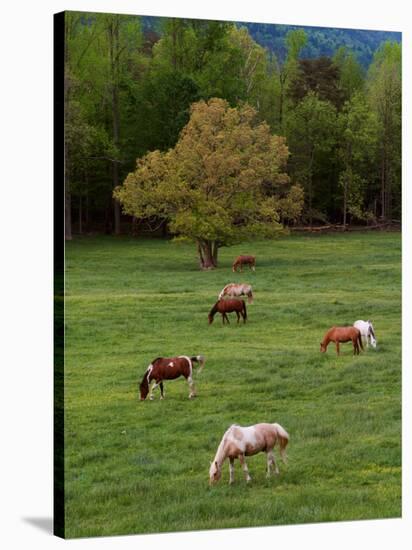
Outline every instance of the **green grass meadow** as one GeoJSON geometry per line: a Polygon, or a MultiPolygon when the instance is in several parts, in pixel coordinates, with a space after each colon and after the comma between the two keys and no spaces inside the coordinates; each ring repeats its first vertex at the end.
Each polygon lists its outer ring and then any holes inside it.
{"type": "Polygon", "coordinates": [[[194,246],[157,239],[101,237],[76,238],[66,245],[65,361],[65,459],[66,537],[79,537],[307,523],[312,522],[400,517],[401,505],[401,234],[393,232],[290,236],[273,241],[255,241],[220,250],[219,268],[211,272],[199,271],[194,246]],[[223,433],[233,423],[248,425],[260,422],[279,422],[290,434],[287,466],[279,461],[280,475],[266,480],[266,455],[262,453],[247,459],[252,481],[248,485],[236,460],[234,485],[228,486],[228,466],[225,462],[220,484],[208,486],[208,470],[223,433]],[[189,401],[186,380],[165,381],[165,401],[156,389],[154,401],[139,402],[137,386],[152,358],[182,354],[207,356],[203,373],[194,377],[198,398],[189,401]],[[342,344],[339,358],[332,343],[325,354],[319,353],[319,343],[329,327],[372,318],[379,346],[353,357],[351,344],[342,344]],[[223,326],[219,314],[209,327],[206,316],[224,285],[231,282],[251,282],[256,302],[248,306],[248,323],[237,325],[235,314],[229,314],[231,324],[223,326]],[[232,258],[241,253],[257,255],[257,272],[231,273],[232,258]]]}

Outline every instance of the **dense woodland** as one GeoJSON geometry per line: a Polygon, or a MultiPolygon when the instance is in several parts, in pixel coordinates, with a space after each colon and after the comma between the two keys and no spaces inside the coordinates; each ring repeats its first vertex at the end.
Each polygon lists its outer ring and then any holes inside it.
{"type": "MultiPolygon", "coordinates": [[[[272,31],[276,26],[181,19],[158,19],[154,25],[137,16],[67,12],[65,28],[65,204],[66,238],[70,239],[73,233],[101,232],[119,234],[123,232],[136,233],[156,229],[167,235],[171,229],[166,216],[159,216],[159,222],[124,213],[115,191],[136,168],[136,161],[156,151],[163,154],[176,147],[195,105],[203,105],[219,97],[227,108],[253,114],[287,150],[282,149],[289,188],[289,203],[294,191],[303,202],[298,214],[279,220],[284,224],[366,224],[388,223],[401,218],[401,45],[396,41],[379,42],[376,31],[353,31],[357,41],[368,35],[364,55],[357,56],[348,40],[340,40],[339,30],[331,29],[333,40],[328,43],[329,55],[315,49],[304,28],[284,28],[275,36],[272,31]],[[269,45],[276,39],[277,49],[269,45]]],[[[264,185],[266,174],[262,170],[260,182],[264,185]]]]}

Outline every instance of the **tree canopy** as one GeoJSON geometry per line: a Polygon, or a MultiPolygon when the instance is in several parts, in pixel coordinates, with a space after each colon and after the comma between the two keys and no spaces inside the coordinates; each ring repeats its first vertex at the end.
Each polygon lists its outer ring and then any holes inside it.
{"type": "Polygon", "coordinates": [[[126,213],[142,218],[158,218],[167,220],[171,232],[178,237],[191,239],[197,243],[201,268],[216,267],[219,247],[231,244],[253,236],[271,237],[283,230],[282,219],[294,219],[299,216],[304,194],[299,186],[291,186],[285,168],[288,157],[288,150],[283,137],[272,135],[267,124],[259,121],[255,110],[247,103],[233,109],[224,99],[212,98],[208,102],[200,101],[192,105],[189,121],[182,131],[175,147],[164,153],[155,150],[137,161],[136,170],[128,175],[123,185],[116,189],[115,195],[120,201],[126,213]]]}
{"type": "MultiPolygon", "coordinates": [[[[323,222],[349,224],[388,223],[401,217],[401,45],[397,42],[381,42],[387,35],[372,30],[345,34],[336,29],[323,30],[287,26],[250,24],[170,18],[152,19],[152,28],[146,25],[148,18],[124,15],[68,12],[65,16],[65,176],[66,235],[91,231],[140,233],[160,224],[163,233],[183,234],[180,221],[168,215],[121,215],[119,202],[113,198],[113,192],[135,168],[137,159],[148,159],[151,153],[159,151],[162,165],[170,149],[175,160],[188,142],[187,152],[203,134],[193,132],[184,141],[182,131],[194,114],[192,105],[208,104],[212,98],[219,98],[238,113],[248,104],[254,111],[253,126],[265,123],[271,136],[281,136],[289,154],[279,173],[286,174],[289,182],[275,191],[280,224],[323,222]],[[299,184],[303,187],[305,196],[299,216],[290,210],[293,202],[283,191],[299,184]],[[352,47],[354,37],[369,50],[372,61],[368,66],[352,47]],[[314,53],[313,38],[316,34],[321,43],[326,36],[331,38],[326,57],[324,48],[314,53]],[[269,51],[262,29],[276,41],[277,47],[269,51]]],[[[182,167],[174,160],[178,181],[184,181],[182,167]]],[[[222,243],[231,241],[230,234],[219,235],[222,243]]],[[[220,172],[221,186],[229,181],[220,172]]],[[[231,160],[232,152],[223,151],[231,160]]],[[[183,165],[188,166],[189,153],[183,165]]],[[[239,223],[239,236],[244,231],[239,223]]]]}

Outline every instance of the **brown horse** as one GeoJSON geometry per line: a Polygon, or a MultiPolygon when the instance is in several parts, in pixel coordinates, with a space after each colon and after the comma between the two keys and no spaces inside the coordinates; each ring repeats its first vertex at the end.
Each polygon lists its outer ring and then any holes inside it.
{"type": "Polygon", "coordinates": [[[153,390],[158,386],[160,387],[161,395],[160,399],[164,399],[163,380],[169,380],[184,376],[188,382],[190,391],[189,398],[195,397],[195,390],[193,380],[193,361],[200,364],[199,373],[202,369],[206,360],[202,355],[189,357],[185,356],[172,357],[170,358],[161,357],[154,359],[147,369],[140,384],[140,400],[145,400],[150,391],[149,399],[153,401],[153,390]],[[154,380],[154,383],[150,389],[150,385],[154,380]]]}
{"type": "Polygon", "coordinates": [[[225,319],[229,325],[229,320],[226,313],[236,312],[237,317],[237,321],[239,324],[240,315],[242,316],[244,324],[246,322],[247,316],[246,306],[244,300],[236,299],[221,299],[216,302],[208,314],[208,320],[210,325],[213,322],[214,316],[218,311],[222,316],[222,321],[224,325],[225,319]]]}
{"type": "Polygon", "coordinates": [[[254,270],[255,272],[255,266],[256,260],[255,256],[247,255],[239,255],[235,260],[232,266],[232,271],[234,272],[238,270],[238,268],[240,268],[240,272],[242,272],[242,266],[245,265],[249,265],[250,269],[254,270]]]}
{"type": "Polygon", "coordinates": [[[328,330],[320,344],[320,352],[326,352],[327,346],[331,341],[335,342],[337,355],[341,354],[340,353],[339,344],[342,343],[352,341],[353,346],[354,350],[354,355],[359,354],[359,347],[363,350],[363,345],[362,343],[360,331],[356,328],[352,326],[342,327],[335,327],[335,326],[328,330]]]}

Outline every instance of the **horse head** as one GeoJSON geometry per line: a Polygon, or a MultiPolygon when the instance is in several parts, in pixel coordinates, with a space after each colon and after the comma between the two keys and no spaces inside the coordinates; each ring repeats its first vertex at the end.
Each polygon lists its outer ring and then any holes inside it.
{"type": "Polygon", "coordinates": [[[140,392],[140,400],[143,401],[145,400],[149,392],[149,385],[145,374],[144,378],[140,384],[139,388],[140,392]]]}
{"type": "Polygon", "coordinates": [[[377,343],[373,327],[372,323],[368,320],[368,336],[370,340],[372,347],[376,348],[377,344],[377,343]]]}
{"type": "Polygon", "coordinates": [[[209,472],[209,484],[212,485],[216,483],[220,480],[221,476],[221,467],[220,469],[218,463],[219,462],[215,461],[211,463],[211,464],[209,472]]]}
{"type": "Polygon", "coordinates": [[[210,324],[213,322],[214,316],[217,311],[217,306],[219,302],[220,301],[216,302],[210,311],[208,315],[208,323],[210,324]]]}

